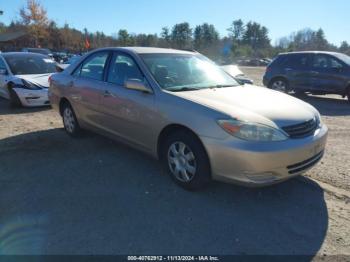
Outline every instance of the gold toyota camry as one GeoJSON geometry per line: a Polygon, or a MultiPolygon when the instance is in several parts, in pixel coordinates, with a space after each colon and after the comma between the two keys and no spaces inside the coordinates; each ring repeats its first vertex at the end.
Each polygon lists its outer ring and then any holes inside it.
{"type": "Polygon", "coordinates": [[[92,51],[67,68],[64,72],[52,75],[50,79],[49,97],[52,105],[62,116],[65,129],[72,137],[78,136],[82,129],[89,129],[117,140],[143,151],[159,159],[174,181],[186,189],[194,189],[202,186],[212,179],[252,186],[270,185],[302,174],[314,166],[323,156],[325,148],[328,130],[316,109],[307,103],[283,93],[250,85],[239,85],[237,81],[210,60],[199,53],[169,49],[131,47],[129,48],[108,48],[92,51]]]}

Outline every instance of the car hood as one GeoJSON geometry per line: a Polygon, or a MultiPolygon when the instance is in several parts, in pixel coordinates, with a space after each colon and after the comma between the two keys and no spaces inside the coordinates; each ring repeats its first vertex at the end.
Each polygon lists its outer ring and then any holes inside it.
{"type": "Polygon", "coordinates": [[[64,70],[65,69],[69,66],[71,65],[69,64],[59,64],[59,68],[60,67],[64,70]]]}
{"type": "Polygon", "coordinates": [[[286,94],[261,87],[249,85],[225,88],[206,89],[195,91],[177,92],[172,94],[208,107],[218,111],[236,119],[264,124],[275,127],[281,127],[291,125],[309,120],[315,117],[318,113],[312,106],[298,99],[286,94]]]}
{"type": "Polygon", "coordinates": [[[49,86],[49,80],[48,82],[49,77],[53,74],[49,73],[51,74],[41,74],[23,75],[16,75],[16,78],[23,79],[36,85],[40,87],[48,88],[49,86]]]}

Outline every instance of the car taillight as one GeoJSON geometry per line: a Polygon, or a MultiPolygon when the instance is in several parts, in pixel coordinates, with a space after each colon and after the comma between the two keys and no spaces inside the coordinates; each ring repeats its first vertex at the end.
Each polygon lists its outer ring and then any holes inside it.
{"type": "Polygon", "coordinates": [[[271,70],[271,68],[270,67],[266,67],[266,73],[270,72],[271,70]]]}
{"type": "Polygon", "coordinates": [[[52,80],[50,75],[48,79],[49,84],[51,84],[51,80],[52,80]]]}

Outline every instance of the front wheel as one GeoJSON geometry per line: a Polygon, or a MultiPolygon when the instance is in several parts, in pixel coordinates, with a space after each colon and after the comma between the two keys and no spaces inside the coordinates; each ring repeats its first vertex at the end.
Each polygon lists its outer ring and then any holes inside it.
{"type": "Polygon", "coordinates": [[[271,87],[269,88],[280,92],[287,93],[288,93],[289,89],[287,81],[281,78],[279,78],[274,80],[270,83],[269,87],[271,87]]]}
{"type": "Polygon", "coordinates": [[[80,127],[73,109],[69,103],[65,103],[63,106],[62,113],[62,117],[65,130],[70,136],[75,137],[79,136],[81,132],[81,128],[80,127]]]}
{"type": "Polygon", "coordinates": [[[162,162],[164,167],[176,183],[187,190],[194,190],[202,187],[208,183],[211,179],[211,174],[209,160],[204,148],[199,139],[189,132],[183,131],[182,131],[171,134],[166,140],[162,148],[162,162]]]}

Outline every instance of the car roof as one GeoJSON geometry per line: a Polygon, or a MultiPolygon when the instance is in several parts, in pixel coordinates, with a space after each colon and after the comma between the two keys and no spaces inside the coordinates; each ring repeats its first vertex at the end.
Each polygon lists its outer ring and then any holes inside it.
{"type": "Polygon", "coordinates": [[[278,54],[280,55],[285,55],[302,54],[324,54],[333,55],[337,55],[341,54],[336,52],[322,51],[298,51],[294,52],[288,52],[278,54]]]}
{"type": "MultiPolygon", "coordinates": [[[[87,53],[82,56],[80,61],[81,61],[90,55],[96,53],[96,52],[107,51],[122,51],[126,53],[138,55],[143,54],[185,54],[192,55],[198,53],[194,51],[192,51],[180,50],[168,48],[143,47],[107,47],[103,48],[99,48],[87,53]]],[[[64,72],[68,73],[69,74],[73,72],[76,68],[75,66],[70,66],[66,68],[64,72]]]]}
{"type": "Polygon", "coordinates": [[[183,54],[193,54],[194,52],[195,51],[181,50],[166,48],[144,47],[108,47],[110,48],[105,48],[99,49],[97,50],[101,50],[105,49],[108,50],[112,50],[119,51],[117,50],[124,51],[122,50],[132,52],[138,54],[183,54]]]}
{"type": "Polygon", "coordinates": [[[23,52],[4,52],[6,53],[1,53],[1,56],[6,57],[22,57],[35,56],[46,57],[48,56],[39,53],[23,52]]]}
{"type": "Polygon", "coordinates": [[[47,48],[34,48],[30,47],[28,48],[24,48],[22,49],[29,50],[50,50],[47,48]]]}

